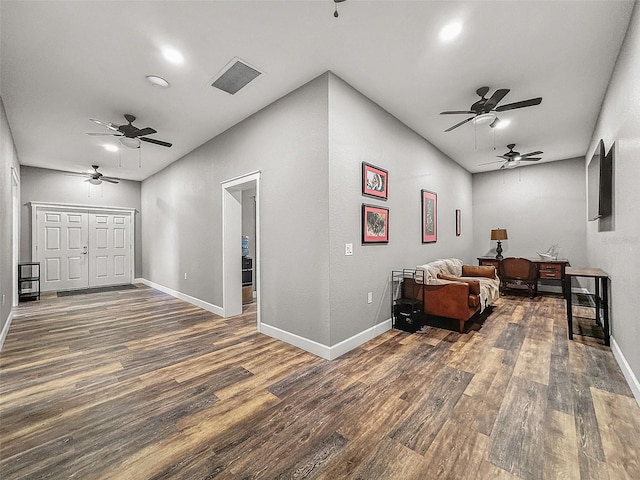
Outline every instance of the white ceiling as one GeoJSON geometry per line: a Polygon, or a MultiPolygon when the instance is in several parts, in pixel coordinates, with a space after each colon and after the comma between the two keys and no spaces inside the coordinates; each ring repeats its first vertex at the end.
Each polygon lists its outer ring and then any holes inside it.
{"type": "Polygon", "coordinates": [[[333,16],[334,1],[84,1],[1,1],[1,92],[21,164],[70,171],[85,171],[97,163],[104,174],[134,180],[145,179],[211,138],[329,69],[423,136],[472,173],[497,168],[500,164],[478,167],[505,152],[507,143],[516,143],[519,152],[544,151],[543,162],[584,156],[633,6],[633,1],[348,1],[338,5],[339,19],[333,16]],[[474,90],[482,86],[512,89],[501,104],[542,96],[542,105],[501,113],[512,125],[501,131],[469,123],[447,134],[443,130],[467,117],[438,115],[442,110],[465,110],[478,99],[474,90]],[[85,132],[107,132],[87,119],[92,117],[122,125],[125,112],[137,115],[137,127],[151,126],[159,132],[151,137],[174,143],[172,149],[142,143],[142,168],[138,168],[138,150],[123,149],[121,153],[110,153],[100,146],[113,138],[88,136],[85,132]],[[236,56],[265,73],[233,97],[211,87],[211,79],[236,56]],[[441,28],[456,18],[465,24],[460,36],[447,45],[437,39],[441,28]],[[165,61],[160,50],[168,44],[184,53],[185,62],[178,66],[165,61]],[[161,75],[172,84],[166,91],[150,86],[144,78],[150,74],[161,75]]]}

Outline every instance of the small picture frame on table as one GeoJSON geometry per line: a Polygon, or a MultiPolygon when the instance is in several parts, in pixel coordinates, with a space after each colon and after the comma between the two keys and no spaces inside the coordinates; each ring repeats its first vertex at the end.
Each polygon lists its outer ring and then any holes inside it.
{"type": "Polygon", "coordinates": [[[362,161],[362,195],[384,200],[388,199],[388,172],[383,169],[367,163],[362,161]]]}
{"type": "Polygon", "coordinates": [[[389,209],[384,207],[362,204],[362,217],[361,221],[362,235],[362,244],[387,244],[389,239],[389,209]]]}
{"type": "Polygon", "coordinates": [[[421,209],[422,231],[422,243],[433,243],[437,241],[437,194],[427,190],[421,190],[421,209]]]}

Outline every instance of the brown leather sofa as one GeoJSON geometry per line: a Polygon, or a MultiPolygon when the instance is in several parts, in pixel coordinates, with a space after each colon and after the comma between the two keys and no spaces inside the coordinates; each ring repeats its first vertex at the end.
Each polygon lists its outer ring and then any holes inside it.
{"type": "Polygon", "coordinates": [[[459,324],[459,331],[463,332],[465,323],[475,315],[499,297],[499,283],[494,266],[478,266],[462,265],[460,261],[459,270],[457,265],[442,265],[437,263],[453,259],[446,259],[422,266],[425,273],[424,283],[420,283],[420,278],[406,278],[403,283],[403,297],[416,299],[421,301],[423,306],[422,313],[458,320],[459,324]]]}

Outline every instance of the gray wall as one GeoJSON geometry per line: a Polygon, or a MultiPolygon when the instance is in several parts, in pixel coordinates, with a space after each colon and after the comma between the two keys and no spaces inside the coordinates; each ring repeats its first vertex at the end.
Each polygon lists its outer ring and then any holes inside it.
{"type": "Polygon", "coordinates": [[[328,283],[329,279],[328,242],[329,220],[328,209],[327,78],[326,73],[277,101],[211,140],[162,171],[144,181],[142,185],[143,240],[144,249],[143,276],[151,281],[222,307],[222,231],[221,182],[257,170],[261,170],[261,322],[325,345],[329,343],[328,283]]]}
{"type": "Polygon", "coordinates": [[[19,165],[18,158],[10,128],[2,100],[0,96],[0,220],[0,300],[4,295],[4,302],[0,301],[0,332],[3,331],[12,309],[13,293],[16,288],[14,284],[13,248],[13,232],[14,226],[12,208],[12,166],[17,172],[19,177],[19,165]]]}
{"type": "Polygon", "coordinates": [[[391,317],[388,283],[392,269],[412,268],[439,258],[457,257],[469,262],[473,253],[471,179],[469,173],[412,130],[336,76],[331,73],[329,84],[329,144],[330,288],[331,346],[391,317]],[[361,245],[361,207],[362,203],[389,207],[389,243],[385,245],[361,245]],[[389,171],[388,201],[383,201],[361,195],[361,164],[362,160],[389,171]],[[438,193],[437,228],[437,243],[421,244],[421,188],[438,193]],[[455,209],[462,209],[462,236],[455,237],[455,209]],[[345,243],[353,243],[353,256],[344,256],[345,243]],[[367,292],[373,292],[373,304],[367,304],[367,292]]]}
{"type": "Polygon", "coordinates": [[[584,157],[567,160],[520,167],[513,169],[473,174],[474,256],[495,255],[496,241],[490,241],[490,230],[497,228],[507,228],[509,240],[502,242],[504,256],[537,257],[537,252],[545,252],[550,245],[559,243],[559,256],[568,259],[572,266],[585,266],[587,262],[586,247],[586,192],[584,176],[584,157]]]}
{"type": "Polygon", "coordinates": [[[80,205],[136,208],[135,223],[135,276],[139,277],[142,271],[142,251],[140,187],[140,182],[124,180],[117,184],[106,184],[95,186],[88,184],[82,177],[66,174],[59,171],[33,167],[21,166],[21,214],[20,261],[31,261],[32,246],[31,227],[31,210],[27,202],[46,202],[80,205]]]}
{"type": "Polygon", "coordinates": [[[640,173],[640,5],[636,2],[626,37],[618,57],[586,157],[590,159],[598,141],[603,139],[607,152],[615,141],[614,188],[615,192],[613,227],[612,231],[599,231],[599,221],[587,222],[587,243],[588,265],[604,269],[611,277],[611,321],[613,337],[627,361],[636,378],[640,379],[640,325],[638,314],[640,310],[640,224],[639,206],[640,202],[640,190],[638,186],[640,173]]]}

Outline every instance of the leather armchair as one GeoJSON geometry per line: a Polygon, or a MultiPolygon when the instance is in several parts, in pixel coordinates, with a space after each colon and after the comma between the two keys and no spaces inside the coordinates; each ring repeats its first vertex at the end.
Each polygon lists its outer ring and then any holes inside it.
{"type": "Polygon", "coordinates": [[[534,298],[537,294],[537,278],[538,276],[536,266],[533,262],[525,258],[508,257],[503,259],[499,264],[498,273],[500,280],[500,290],[503,295],[506,289],[511,288],[510,285],[524,286],[527,288],[530,298],[534,298]]]}

